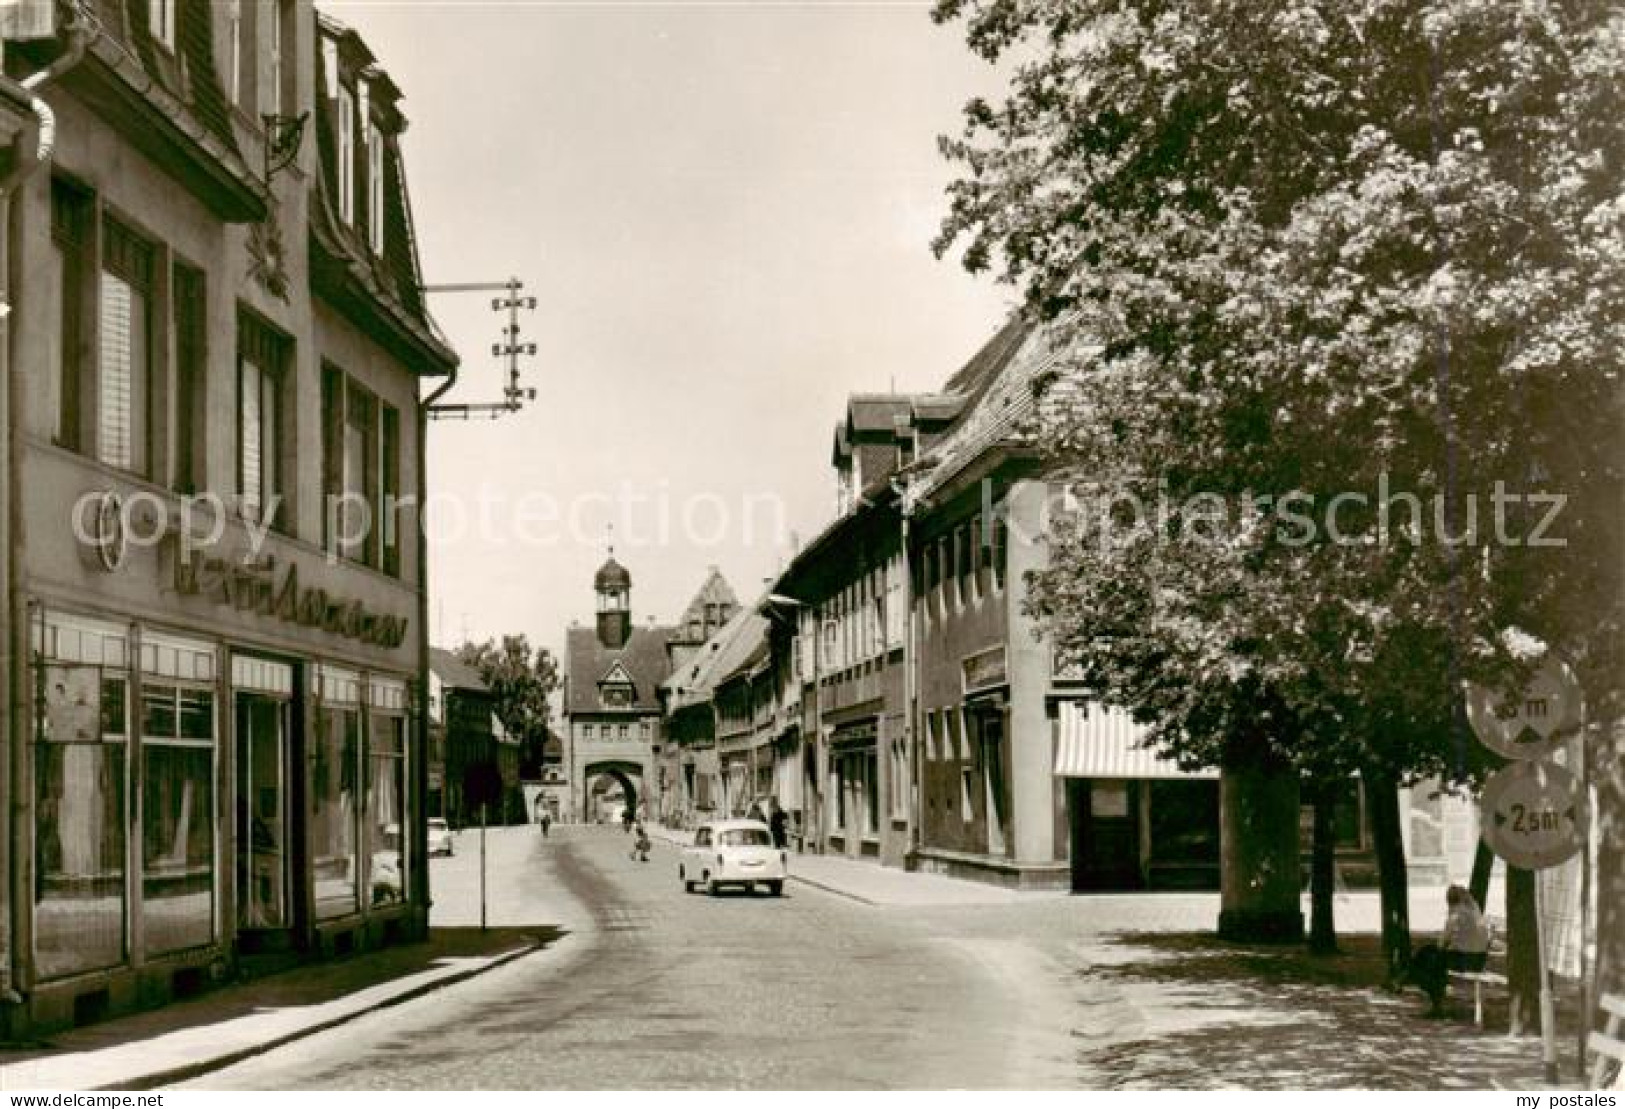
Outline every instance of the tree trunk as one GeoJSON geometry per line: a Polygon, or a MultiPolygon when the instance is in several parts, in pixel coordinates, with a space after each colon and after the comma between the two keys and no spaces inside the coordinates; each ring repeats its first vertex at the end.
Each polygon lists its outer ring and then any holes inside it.
{"type": "Polygon", "coordinates": [[[1604,994],[1625,998],[1625,720],[1617,720],[1596,729],[1588,738],[1591,780],[1597,791],[1597,807],[1592,823],[1599,861],[1595,871],[1597,916],[1594,926],[1597,943],[1597,959],[1590,993],[1592,1028],[1602,1027],[1605,1018],[1598,1007],[1604,994]]]}
{"type": "Polygon", "coordinates": [[[1377,864],[1381,904],[1383,950],[1390,983],[1397,983],[1409,963],[1411,942],[1408,913],[1408,879],[1399,810],[1398,788],[1395,779],[1387,774],[1368,772],[1365,776],[1367,809],[1372,831],[1377,864]]]}
{"type": "Polygon", "coordinates": [[[1314,815],[1311,868],[1311,924],[1309,949],[1312,954],[1325,955],[1338,953],[1334,916],[1336,826],[1335,822],[1336,788],[1331,783],[1319,782],[1314,787],[1313,801],[1314,815]]]}
{"type": "Polygon", "coordinates": [[[1509,1002],[1509,1033],[1515,1035],[1535,1034],[1540,1030],[1540,975],[1535,888],[1535,872],[1525,869],[1508,867],[1506,886],[1507,941],[1508,953],[1507,971],[1509,1002]]]}
{"type": "Polygon", "coordinates": [[[1488,912],[1488,892],[1495,860],[1495,854],[1481,838],[1476,847],[1469,885],[1469,891],[1477,904],[1483,911],[1488,912]]]}
{"type": "Polygon", "coordinates": [[[1300,787],[1297,772],[1281,763],[1254,763],[1223,767],[1220,784],[1221,897],[1218,935],[1227,940],[1252,943],[1302,943],[1304,935],[1301,899],[1302,882],[1299,834],[1300,787]]]}

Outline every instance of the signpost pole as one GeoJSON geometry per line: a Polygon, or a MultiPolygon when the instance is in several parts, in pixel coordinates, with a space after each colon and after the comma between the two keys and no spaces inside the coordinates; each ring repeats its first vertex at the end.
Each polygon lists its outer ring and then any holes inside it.
{"type": "Polygon", "coordinates": [[[1544,1082],[1555,1085],[1559,1080],[1557,1056],[1557,1041],[1555,1007],[1552,991],[1547,948],[1547,927],[1545,917],[1546,902],[1541,873],[1537,871],[1534,875],[1536,910],[1536,947],[1539,960],[1539,998],[1542,1032],[1544,1082]]]}
{"type": "Polygon", "coordinates": [[[487,806],[483,802],[481,806],[480,825],[480,926],[482,932],[487,931],[487,881],[486,858],[486,840],[487,806]]]}

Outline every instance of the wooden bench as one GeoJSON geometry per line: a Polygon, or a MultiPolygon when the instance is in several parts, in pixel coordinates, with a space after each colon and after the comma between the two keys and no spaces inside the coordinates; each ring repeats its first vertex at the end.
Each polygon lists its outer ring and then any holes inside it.
{"type": "MultiPolygon", "coordinates": [[[[1474,1024],[1481,1029],[1484,1024],[1483,995],[1486,985],[1506,989],[1508,981],[1504,974],[1485,969],[1477,971],[1449,971],[1449,978],[1452,984],[1471,984],[1473,996],[1474,1024]]],[[[1503,941],[1503,930],[1500,919],[1494,916],[1486,916],[1486,923],[1489,933],[1488,957],[1504,956],[1506,949],[1503,941]]]]}
{"type": "Polygon", "coordinates": [[[1608,1080],[1608,1069],[1613,1068],[1612,1089],[1625,1091],[1625,1041],[1621,1023],[1625,1021],[1625,997],[1604,993],[1598,1005],[1607,1015],[1606,1027],[1602,1032],[1592,1031],[1586,1039],[1586,1044],[1595,1057],[1591,1074],[1591,1089],[1605,1089],[1603,1083],[1608,1080]]]}

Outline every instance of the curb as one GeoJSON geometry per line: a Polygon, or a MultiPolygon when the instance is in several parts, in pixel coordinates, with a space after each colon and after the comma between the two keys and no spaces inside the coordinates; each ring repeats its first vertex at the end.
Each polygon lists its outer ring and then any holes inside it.
{"type": "Polygon", "coordinates": [[[872,907],[879,907],[882,903],[841,888],[809,878],[792,872],[789,876],[791,880],[832,895],[847,899],[859,904],[872,907]]]}
{"type": "Polygon", "coordinates": [[[542,949],[541,940],[530,938],[520,946],[490,958],[488,962],[408,988],[374,1003],[304,1027],[267,1041],[206,1059],[201,1059],[161,1071],[119,1080],[111,1084],[88,1087],[89,1091],[145,1091],[186,1081],[228,1067],[315,1034],[333,1029],[365,1015],[416,999],[442,988],[461,983],[542,949]]]}

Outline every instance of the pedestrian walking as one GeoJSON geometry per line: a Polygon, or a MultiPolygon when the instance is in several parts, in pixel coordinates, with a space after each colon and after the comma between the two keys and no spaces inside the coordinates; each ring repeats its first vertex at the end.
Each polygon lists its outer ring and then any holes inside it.
{"type": "Polygon", "coordinates": [[[649,854],[652,844],[643,824],[639,822],[635,827],[633,847],[630,856],[634,861],[649,862],[649,854]]]}
{"type": "Polygon", "coordinates": [[[775,798],[770,798],[769,805],[768,824],[775,849],[783,850],[787,847],[788,839],[787,827],[788,823],[788,815],[775,798]]]}
{"type": "Polygon", "coordinates": [[[542,834],[546,839],[549,835],[550,827],[552,820],[550,813],[545,810],[541,813],[539,822],[542,834]]]}

